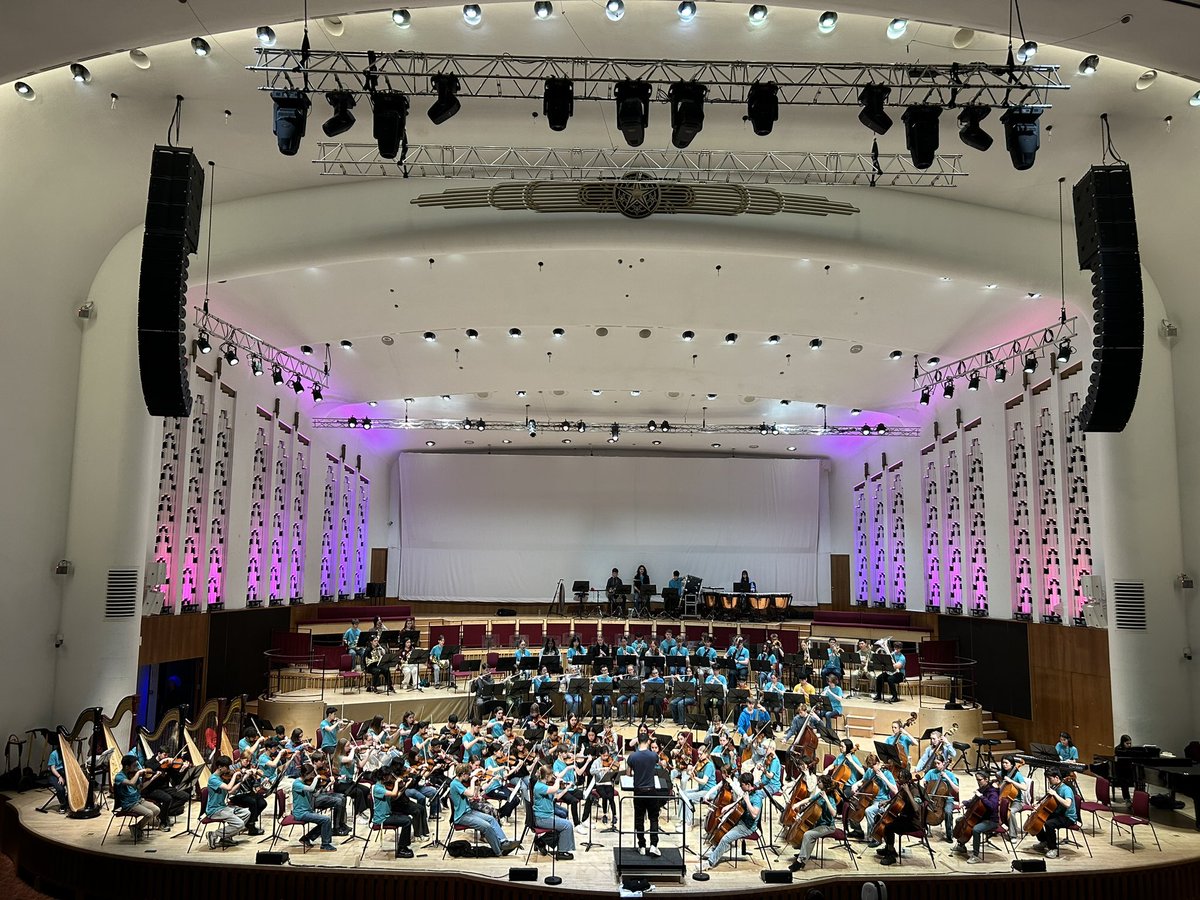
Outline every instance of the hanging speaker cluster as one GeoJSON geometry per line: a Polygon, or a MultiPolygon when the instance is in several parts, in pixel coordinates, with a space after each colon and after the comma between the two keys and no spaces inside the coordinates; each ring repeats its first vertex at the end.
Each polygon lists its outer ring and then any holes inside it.
{"type": "Polygon", "coordinates": [[[197,252],[204,185],[204,172],[190,148],[156,146],[153,152],[140,273],[138,301],[138,346],[140,379],[147,409],[151,416],[180,417],[190,415],[192,400],[189,384],[186,338],[186,300],[189,254],[197,252]]]}
{"type": "Polygon", "coordinates": [[[1079,415],[1080,427],[1086,432],[1123,432],[1132,414],[1139,389],[1144,339],[1144,307],[1130,169],[1127,165],[1092,166],[1072,190],[1080,269],[1092,270],[1093,315],[1093,346],[1089,389],[1079,415]]]}

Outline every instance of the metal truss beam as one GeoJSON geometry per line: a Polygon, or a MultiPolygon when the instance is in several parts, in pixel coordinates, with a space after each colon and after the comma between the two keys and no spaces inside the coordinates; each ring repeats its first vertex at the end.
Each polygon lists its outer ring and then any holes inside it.
{"type": "Polygon", "coordinates": [[[328,367],[323,369],[297,358],[239,327],[225,321],[199,307],[195,307],[195,324],[198,329],[206,332],[212,345],[220,352],[226,346],[234,346],[249,358],[241,360],[248,365],[256,359],[261,363],[265,373],[270,375],[272,367],[278,367],[285,376],[300,377],[310,387],[317,383],[324,389],[328,387],[329,381],[328,367]]]}
{"type": "Polygon", "coordinates": [[[863,425],[859,426],[818,425],[811,426],[775,424],[770,426],[754,425],[670,425],[665,429],[660,426],[651,429],[648,424],[627,424],[607,422],[551,421],[527,420],[519,422],[499,421],[482,423],[476,420],[460,420],[351,417],[347,418],[316,418],[311,421],[314,428],[376,428],[396,430],[528,431],[532,421],[536,429],[549,433],[580,433],[579,424],[585,425],[583,431],[611,435],[615,426],[620,434],[638,433],[723,435],[732,434],[771,436],[803,435],[813,436],[868,435],[915,438],[920,436],[921,428],[914,426],[863,425]]]}
{"type": "Polygon", "coordinates": [[[938,155],[929,170],[916,169],[908,155],[845,152],[763,151],[577,148],[573,149],[436,145],[412,145],[403,164],[380,157],[376,143],[320,142],[317,160],[323,175],[350,176],[415,176],[444,178],[570,180],[620,178],[633,172],[684,182],[721,182],[747,184],[867,185],[873,183],[911,187],[951,187],[968,174],[961,169],[962,155],[938,155]]]}
{"type": "Polygon", "coordinates": [[[748,87],[756,83],[775,82],[781,105],[857,106],[859,90],[870,83],[893,88],[886,104],[897,108],[915,104],[1049,107],[1052,92],[1070,87],[1061,81],[1058,65],[994,65],[980,62],[933,65],[893,63],[826,63],[656,60],[398,52],[310,50],[259,47],[256,64],[246,68],[263,74],[263,90],[297,89],[318,92],[341,90],[363,93],[375,88],[397,90],[413,96],[437,95],[430,78],[446,72],[458,75],[461,96],[500,99],[541,99],[545,78],[571,78],[576,100],[611,100],[615,82],[638,79],[652,84],[655,100],[665,101],[668,87],[678,81],[701,81],[708,87],[708,103],[746,103],[748,87]]]}
{"type": "Polygon", "coordinates": [[[913,391],[931,390],[947,381],[964,378],[977,374],[985,379],[996,366],[1004,365],[1006,374],[1021,372],[1024,359],[1029,354],[1039,357],[1048,350],[1054,352],[1062,341],[1074,341],[1077,336],[1077,317],[1058,321],[1049,326],[959,359],[944,363],[932,369],[915,371],[913,381],[913,391]]]}

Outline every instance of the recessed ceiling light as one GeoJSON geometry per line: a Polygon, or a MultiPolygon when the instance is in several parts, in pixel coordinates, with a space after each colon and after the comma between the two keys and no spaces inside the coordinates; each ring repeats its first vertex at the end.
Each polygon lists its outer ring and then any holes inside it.
{"type": "Polygon", "coordinates": [[[1041,292],[1031,291],[1033,292],[1027,292],[1026,298],[1030,300],[1035,300],[1040,299],[1042,295],[1041,292]]]}
{"type": "Polygon", "coordinates": [[[328,16],[321,19],[320,21],[325,30],[333,37],[339,37],[344,34],[345,26],[343,20],[337,16],[328,16]]]}
{"type": "Polygon", "coordinates": [[[781,343],[781,336],[777,334],[774,334],[768,337],[767,342],[769,344],[775,345],[781,343]]]}
{"type": "Polygon", "coordinates": [[[822,402],[814,403],[814,408],[818,410],[823,410],[827,408],[827,404],[822,402]]]}
{"type": "Polygon", "coordinates": [[[1195,107],[1200,107],[1200,91],[1198,91],[1194,94],[1188,100],[1190,106],[1195,107]]]}
{"type": "Polygon", "coordinates": [[[849,352],[856,355],[862,352],[864,348],[862,344],[855,343],[849,348],[849,352]]]}
{"type": "Polygon", "coordinates": [[[721,447],[720,443],[715,442],[710,444],[710,446],[715,449],[719,449],[721,447]]]}
{"type": "Polygon", "coordinates": [[[547,0],[537,0],[534,4],[534,11],[536,18],[543,20],[548,19],[551,15],[553,11],[552,3],[547,0]]]}
{"type": "Polygon", "coordinates": [[[593,396],[599,396],[603,393],[601,389],[592,389],[591,392],[593,396]]]}
{"type": "Polygon", "coordinates": [[[565,329],[558,327],[552,330],[553,337],[560,338],[565,335],[565,329]]]}
{"type": "Polygon", "coordinates": [[[305,355],[312,355],[313,349],[311,345],[304,344],[300,346],[300,351],[305,355]]]}
{"type": "Polygon", "coordinates": [[[411,15],[408,9],[394,9],[391,14],[392,21],[399,27],[406,28],[411,24],[411,15]]]}
{"type": "Polygon", "coordinates": [[[271,47],[275,46],[277,38],[274,30],[271,26],[259,26],[256,30],[256,36],[260,44],[264,46],[271,47]]]}
{"type": "Polygon", "coordinates": [[[993,290],[997,288],[998,284],[994,282],[991,282],[984,285],[984,289],[993,290]]]}
{"type": "Polygon", "coordinates": [[[388,334],[383,334],[380,339],[385,346],[390,346],[394,345],[395,341],[394,337],[388,334]]]}
{"type": "Polygon", "coordinates": [[[473,328],[468,328],[465,333],[467,338],[471,340],[477,340],[479,337],[479,332],[473,328]]]}
{"type": "Polygon", "coordinates": [[[690,342],[694,340],[695,336],[694,331],[688,330],[683,332],[681,336],[684,341],[690,342]]]}
{"type": "Polygon", "coordinates": [[[630,396],[632,397],[636,397],[640,396],[641,392],[640,390],[631,390],[630,392],[630,396]]]}
{"type": "Polygon", "coordinates": [[[511,439],[510,439],[504,438],[506,439],[502,439],[502,443],[505,444],[510,444],[512,443],[511,439]]]}
{"type": "Polygon", "coordinates": [[[14,84],[14,89],[18,95],[27,100],[33,101],[36,97],[36,93],[33,87],[24,81],[19,81],[14,84]]]}
{"type": "Polygon", "coordinates": [[[727,345],[735,344],[738,338],[738,334],[730,332],[725,336],[724,341],[727,345]]]}
{"type": "Polygon", "coordinates": [[[341,348],[345,350],[351,350],[353,347],[353,341],[346,339],[342,339],[340,343],[341,348]]]}
{"type": "Polygon", "coordinates": [[[623,17],[625,9],[623,0],[607,0],[605,7],[606,16],[613,21],[618,21],[623,17]]]}
{"type": "Polygon", "coordinates": [[[838,13],[831,11],[826,11],[821,14],[818,20],[818,29],[820,33],[827,34],[833,32],[836,27],[838,20],[838,13]]]}
{"type": "Polygon", "coordinates": [[[462,442],[466,445],[474,445],[475,442],[472,440],[465,440],[462,442]]]}
{"type": "Polygon", "coordinates": [[[797,448],[795,447],[797,446],[791,446],[787,447],[787,450],[791,452],[795,452],[797,448]]]}
{"type": "Polygon", "coordinates": [[[809,345],[810,350],[815,351],[820,350],[823,345],[822,339],[818,338],[814,338],[810,340],[809,345]]]}
{"type": "Polygon", "coordinates": [[[423,339],[427,342],[436,342],[436,332],[428,331],[423,334],[423,339]]]}
{"type": "Polygon", "coordinates": [[[976,33],[973,29],[967,28],[961,28],[957,30],[952,39],[952,45],[957,49],[966,49],[974,43],[976,37],[976,33]]]}
{"type": "Polygon", "coordinates": [[[689,22],[695,17],[697,10],[696,3],[692,0],[681,0],[677,8],[677,13],[680,19],[685,22],[689,22]]]}
{"type": "Polygon", "coordinates": [[[1086,76],[1092,75],[1097,71],[1100,61],[1099,55],[1092,54],[1085,57],[1080,63],[1078,69],[1078,74],[1086,76]]]}
{"type": "Polygon", "coordinates": [[[886,31],[888,39],[898,39],[904,35],[908,26],[908,20],[903,18],[893,18],[888,25],[886,31]]]}
{"type": "Polygon", "coordinates": [[[193,37],[190,42],[193,51],[197,56],[204,57],[208,56],[211,51],[210,43],[202,37],[193,37]]]}
{"type": "Polygon", "coordinates": [[[657,439],[652,441],[652,445],[656,446],[660,446],[662,443],[662,441],[657,439]]]}
{"type": "Polygon", "coordinates": [[[710,400],[714,400],[719,396],[715,393],[708,393],[707,395],[707,399],[710,400]]]}
{"type": "Polygon", "coordinates": [[[1134,86],[1136,90],[1141,91],[1151,88],[1157,79],[1158,75],[1157,70],[1145,70],[1137,79],[1134,86]]]}
{"type": "Polygon", "coordinates": [[[87,83],[91,81],[91,74],[89,69],[84,65],[80,63],[72,63],[69,68],[73,80],[78,83],[87,83]]]}
{"type": "Polygon", "coordinates": [[[135,48],[129,51],[128,56],[131,62],[139,69],[145,70],[151,68],[151,61],[149,57],[143,50],[135,48]]]}
{"type": "Polygon", "coordinates": [[[903,356],[903,350],[895,349],[889,353],[889,359],[893,361],[899,361],[903,356]]]}
{"type": "Polygon", "coordinates": [[[469,4],[463,6],[462,10],[464,19],[467,24],[473,25],[477,24],[481,21],[482,15],[480,6],[476,4],[469,4]]]}
{"type": "Polygon", "coordinates": [[[378,401],[373,400],[368,402],[368,406],[372,408],[375,408],[379,406],[378,401]]]}
{"type": "Polygon", "coordinates": [[[427,440],[425,443],[427,447],[431,447],[435,446],[435,442],[432,440],[427,440]]]}
{"type": "Polygon", "coordinates": [[[952,279],[948,276],[940,276],[939,280],[943,282],[948,282],[952,279]]]}
{"type": "Polygon", "coordinates": [[[525,397],[528,393],[524,390],[519,390],[515,393],[517,397],[525,397]]]}
{"type": "Polygon", "coordinates": [[[928,357],[925,363],[926,367],[932,369],[937,367],[940,363],[940,357],[936,356],[937,355],[928,357]]]}
{"type": "Polygon", "coordinates": [[[862,410],[859,408],[852,408],[850,411],[850,415],[857,416],[861,414],[862,410]]]}
{"type": "Polygon", "coordinates": [[[513,327],[509,329],[509,336],[513,338],[518,338],[523,334],[520,328],[513,327]]]}
{"type": "Polygon", "coordinates": [[[760,24],[766,20],[768,13],[768,9],[766,5],[760,4],[755,4],[750,7],[748,14],[749,21],[754,24],[760,24]]]}
{"type": "Polygon", "coordinates": [[[561,443],[564,444],[571,444],[572,440],[569,438],[563,438],[565,439],[561,439],[561,443]]]}
{"type": "Polygon", "coordinates": [[[451,400],[451,395],[441,395],[441,398],[443,401],[447,401],[451,400]]]}

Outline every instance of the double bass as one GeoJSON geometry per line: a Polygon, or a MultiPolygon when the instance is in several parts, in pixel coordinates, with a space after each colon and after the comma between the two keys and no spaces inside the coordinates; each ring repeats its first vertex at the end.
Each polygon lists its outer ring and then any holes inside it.
{"type": "MultiPolygon", "coordinates": [[[[908,772],[910,766],[910,762],[907,751],[903,742],[898,739],[892,744],[896,748],[899,758],[899,763],[889,763],[888,768],[896,778],[900,778],[900,771],[908,772]]],[[[901,732],[916,722],[919,714],[914,710],[907,719],[902,722],[900,726],[901,732]]]]}

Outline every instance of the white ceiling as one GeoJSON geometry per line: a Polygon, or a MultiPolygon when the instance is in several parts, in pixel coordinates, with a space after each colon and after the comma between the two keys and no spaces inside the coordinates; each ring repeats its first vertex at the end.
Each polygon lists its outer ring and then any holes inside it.
{"type": "MultiPolygon", "coordinates": [[[[709,405],[708,421],[817,423],[814,401],[830,403],[830,420],[849,424],[848,408],[863,407],[872,421],[920,423],[909,388],[912,353],[952,355],[1042,325],[1057,307],[1056,286],[1032,282],[1020,260],[997,258],[994,271],[962,279],[915,258],[903,273],[840,259],[765,257],[721,250],[719,241],[688,250],[646,251],[633,239],[626,251],[545,248],[499,254],[464,248],[433,263],[398,246],[395,256],[233,278],[212,288],[213,310],[283,347],[333,342],[335,374],[322,415],[358,412],[368,398],[380,401],[379,415],[402,414],[406,396],[414,417],[521,419],[526,390],[537,418],[697,421],[709,405]],[[820,354],[806,349],[812,335],[826,341],[820,354]],[[886,360],[893,347],[906,352],[902,364],[886,360]],[[741,335],[733,348],[720,341],[729,330],[741,335]],[[511,325],[525,330],[519,343],[506,337],[511,325]],[[1036,304],[1023,299],[1031,289],[1047,295],[1036,304]],[[341,338],[354,340],[352,353],[336,350],[341,338]],[[478,328],[481,340],[467,343],[464,329],[478,328]],[[698,333],[692,344],[679,339],[684,328],[698,333]],[[438,332],[436,344],[420,340],[425,330],[438,332]]],[[[39,93],[32,104],[0,90],[0,155],[7,163],[0,194],[6,209],[37,209],[75,225],[62,239],[76,258],[96,261],[141,218],[150,146],[163,140],[176,93],[186,96],[181,139],[204,161],[215,160],[217,202],[312,186],[336,191],[343,179],[321,177],[311,161],[327,109],[317,99],[300,156],[279,156],[270,132],[270,105],[253,73],[253,25],[275,23],[280,46],[299,45],[297,17],[297,2],[108,3],[102,16],[81,22],[67,3],[51,0],[10,11],[0,43],[7,78],[108,51],[143,46],[154,64],[142,72],[123,53],[91,59],[92,83],[79,86],[60,68],[26,78],[39,93]],[[211,33],[214,55],[196,58],[185,40],[195,33],[211,33]]],[[[1199,74],[1193,41],[1200,12],[1173,3],[1140,4],[1132,23],[1065,40],[1115,21],[1125,9],[1103,2],[1040,4],[1025,15],[1026,33],[1044,43],[1037,62],[1060,64],[1071,87],[1043,118],[1043,147],[1032,171],[1013,172],[994,120],[995,147],[983,155],[960,145],[950,115],[942,126],[942,152],[965,154],[962,185],[940,195],[961,203],[1057,217],[1059,177],[1071,184],[1099,155],[1098,115],[1108,112],[1117,147],[1133,166],[1146,264],[1171,265],[1191,211],[1178,197],[1200,195],[1192,168],[1200,142],[1200,110],[1187,106],[1196,82],[1164,74],[1148,92],[1132,89],[1147,64],[1199,74]],[[1087,51],[1104,55],[1098,74],[1078,77],[1075,68],[1087,51]]],[[[922,3],[904,40],[888,41],[883,18],[843,13],[834,35],[817,34],[814,11],[775,5],[762,28],[748,25],[743,4],[703,3],[695,22],[680,24],[672,2],[634,2],[620,23],[606,21],[601,3],[556,2],[552,20],[535,21],[531,3],[485,4],[483,25],[468,28],[457,5],[413,10],[413,27],[397,30],[386,10],[346,17],[341,38],[313,27],[315,46],[464,52],[813,61],[1003,61],[1007,40],[983,33],[963,52],[949,46],[961,23],[1006,28],[1002,4],[922,3]],[[919,24],[917,15],[951,24],[919,24]]],[[[566,133],[551,134],[531,102],[467,100],[457,118],[434,128],[416,100],[408,129],[413,143],[581,147],[621,146],[609,103],[581,102],[566,133]]],[[[871,137],[849,109],[784,108],[774,135],[760,140],[729,106],[711,108],[695,149],[869,150],[871,137]]],[[[647,144],[667,146],[666,107],[654,105],[647,144]]],[[[903,129],[898,123],[880,142],[881,152],[904,152],[903,129]]],[[[364,112],[346,140],[370,142],[369,116],[364,112]]],[[[345,4],[311,3],[313,15],[349,11],[345,4]]],[[[406,435],[390,446],[424,446],[424,435],[406,435]]],[[[1035,246],[1028,252],[1057,259],[1057,247],[1035,246]]],[[[819,441],[808,441],[798,452],[829,452],[819,441]]],[[[204,270],[193,264],[193,297],[204,270]]],[[[429,179],[428,192],[456,184],[429,179]]],[[[495,227],[517,227],[510,216],[495,227]]]]}

